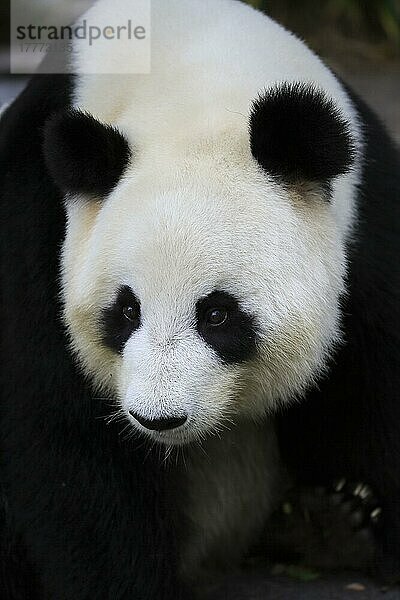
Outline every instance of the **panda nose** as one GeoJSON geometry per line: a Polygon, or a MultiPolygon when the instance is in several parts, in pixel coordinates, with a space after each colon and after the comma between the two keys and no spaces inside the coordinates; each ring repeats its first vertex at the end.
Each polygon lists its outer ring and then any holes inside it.
{"type": "Polygon", "coordinates": [[[183,415],[178,417],[168,417],[156,419],[147,419],[141,416],[133,411],[129,411],[132,417],[140,423],[144,428],[155,431],[164,431],[174,429],[184,424],[187,419],[187,415],[183,415]]]}

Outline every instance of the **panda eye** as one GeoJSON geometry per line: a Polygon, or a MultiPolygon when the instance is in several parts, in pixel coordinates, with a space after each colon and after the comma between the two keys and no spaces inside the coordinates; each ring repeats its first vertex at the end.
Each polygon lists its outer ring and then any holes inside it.
{"type": "Polygon", "coordinates": [[[238,363],[246,361],[256,354],[257,326],[254,317],[242,309],[237,298],[229,293],[218,289],[205,296],[200,297],[196,304],[195,310],[196,318],[196,329],[198,334],[208,346],[212,348],[224,363],[238,363]]]}
{"type": "Polygon", "coordinates": [[[228,312],[226,309],[212,308],[207,311],[206,316],[206,322],[211,326],[216,327],[221,325],[225,323],[228,317],[228,312]]]}
{"type": "Polygon", "coordinates": [[[122,309],[122,313],[125,318],[125,319],[134,324],[135,324],[139,321],[140,315],[140,310],[138,306],[124,306],[122,309]]]}
{"type": "Polygon", "coordinates": [[[101,335],[103,343],[111,349],[121,354],[125,345],[130,337],[141,325],[141,308],[139,300],[129,286],[122,286],[118,291],[116,296],[111,304],[103,309],[99,322],[102,331],[101,335]]]}

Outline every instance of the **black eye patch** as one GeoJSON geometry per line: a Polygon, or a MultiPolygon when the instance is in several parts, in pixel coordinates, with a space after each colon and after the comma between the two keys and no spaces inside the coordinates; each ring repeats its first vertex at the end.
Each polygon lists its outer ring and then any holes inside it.
{"type": "Polygon", "coordinates": [[[110,306],[103,310],[100,324],[102,332],[102,339],[104,344],[116,352],[121,353],[126,343],[134,331],[138,329],[141,323],[140,304],[134,293],[127,285],[120,289],[114,302],[110,306]]]}
{"type": "Polygon", "coordinates": [[[225,363],[240,363],[249,359],[256,353],[256,343],[257,331],[253,317],[242,310],[236,298],[230,294],[222,291],[214,291],[206,297],[198,301],[196,305],[196,327],[199,334],[209,346],[213,348],[225,363]]]}
{"type": "Polygon", "coordinates": [[[110,193],[120,179],[130,160],[131,152],[128,142],[121,132],[111,125],[100,122],[88,113],[77,110],[69,110],[54,115],[45,123],[43,151],[46,165],[51,176],[61,190],[68,193],[83,193],[97,197],[104,197],[110,193]]]}

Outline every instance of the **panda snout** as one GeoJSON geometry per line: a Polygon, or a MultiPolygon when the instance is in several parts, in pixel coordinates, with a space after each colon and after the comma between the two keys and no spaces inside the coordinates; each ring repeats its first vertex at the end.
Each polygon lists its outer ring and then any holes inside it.
{"type": "Polygon", "coordinates": [[[145,428],[149,430],[156,431],[163,431],[175,429],[179,427],[184,424],[187,420],[187,415],[174,416],[162,417],[164,418],[149,419],[145,418],[132,410],[133,411],[129,411],[130,415],[141,425],[145,428]]]}

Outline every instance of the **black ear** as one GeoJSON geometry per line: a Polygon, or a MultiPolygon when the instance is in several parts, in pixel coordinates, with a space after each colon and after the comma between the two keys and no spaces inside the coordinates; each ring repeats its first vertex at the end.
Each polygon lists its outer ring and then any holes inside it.
{"type": "Polygon", "coordinates": [[[349,126],[331,100],[327,98],[310,84],[296,83],[285,83],[262,94],[254,101],[250,117],[250,142],[252,155],[266,171],[290,183],[306,181],[324,184],[339,175],[346,173],[352,165],[354,152],[349,126]]]}
{"type": "Polygon", "coordinates": [[[47,167],[56,184],[65,192],[76,193],[83,193],[102,197],[107,195],[118,182],[130,160],[131,153],[129,145],[125,137],[113,126],[102,123],[89,114],[76,110],[69,110],[54,115],[46,123],[44,129],[44,156],[47,167]]]}

